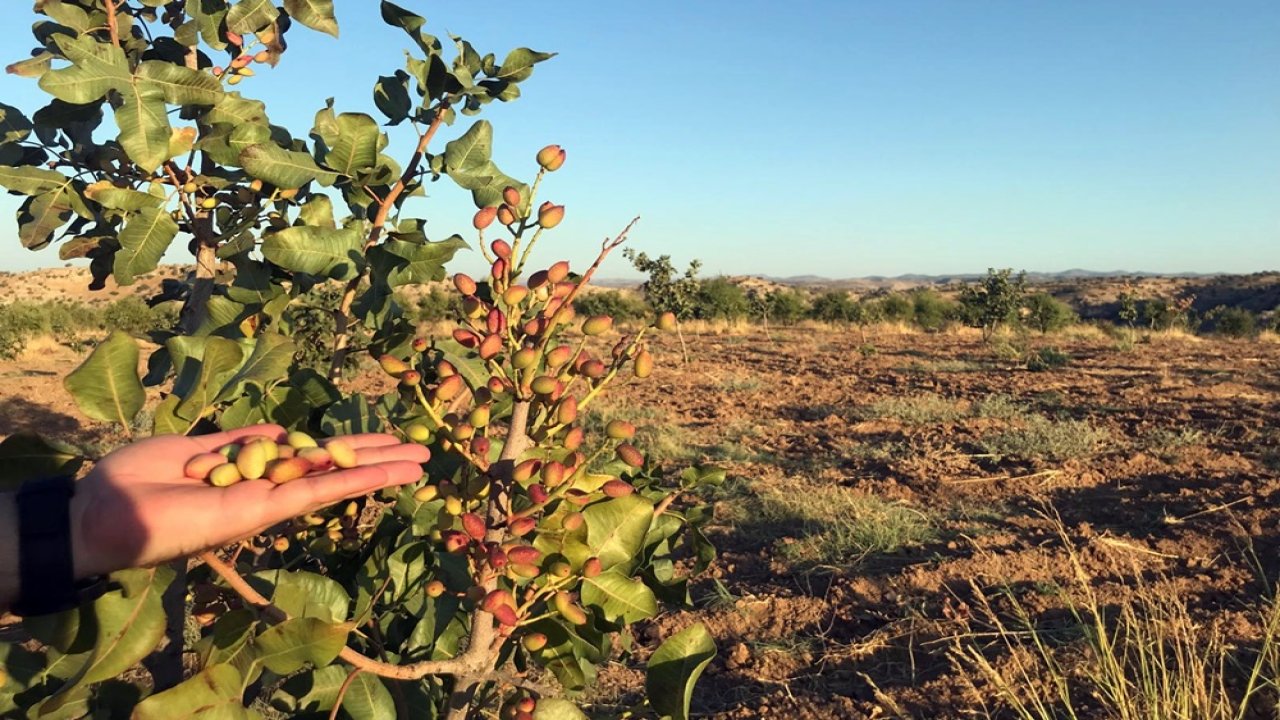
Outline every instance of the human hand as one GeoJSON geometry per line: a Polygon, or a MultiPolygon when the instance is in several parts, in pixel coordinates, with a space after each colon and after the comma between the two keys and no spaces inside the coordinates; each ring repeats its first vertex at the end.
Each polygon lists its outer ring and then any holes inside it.
{"type": "Polygon", "coordinates": [[[184,476],[184,464],[194,455],[216,449],[239,438],[262,434],[282,441],[285,431],[277,425],[259,425],[205,436],[162,435],[137,442],[106,455],[77,485],[71,504],[72,543],[76,577],[82,578],[131,567],[152,565],[229,543],[261,532],[278,523],[346,499],[418,480],[424,474],[419,464],[429,460],[429,451],[421,445],[404,444],[389,434],[344,435],[343,441],[355,449],[359,467],[310,475],[278,486],[267,479],[247,480],[222,488],[184,476]]]}

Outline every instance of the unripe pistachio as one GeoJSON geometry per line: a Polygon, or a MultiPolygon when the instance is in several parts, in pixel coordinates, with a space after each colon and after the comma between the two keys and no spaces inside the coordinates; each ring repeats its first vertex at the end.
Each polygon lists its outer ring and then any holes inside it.
{"type": "Polygon", "coordinates": [[[473,225],[475,229],[482,230],[490,226],[496,218],[498,209],[496,206],[487,206],[477,211],[473,218],[473,225]]]}
{"type": "Polygon", "coordinates": [[[523,483],[528,482],[534,474],[538,472],[542,466],[542,462],[537,459],[530,459],[517,464],[513,470],[513,478],[516,482],[523,483]]]}
{"type": "Polygon", "coordinates": [[[507,289],[503,295],[503,301],[509,307],[513,307],[518,305],[525,300],[529,293],[528,288],[519,285],[515,285],[507,289]]]}
{"type": "Polygon", "coordinates": [[[594,578],[601,574],[602,570],[602,565],[601,560],[597,557],[590,557],[583,563],[583,577],[590,578],[594,578]]]}
{"type": "Polygon", "coordinates": [[[553,603],[555,608],[561,615],[567,621],[574,625],[584,625],[587,621],[587,616],[584,610],[580,607],[576,605],[571,595],[564,591],[559,591],[555,594],[553,603]]]}
{"type": "Polygon", "coordinates": [[[453,282],[457,290],[464,295],[475,295],[478,289],[476,281],[466,274],[458,273],[453,276],[453,282]]]}
{"type": "Polygon", "coordinates": [[[442,541],[447,552],[456,553],[463,551],[470,545],[470,540],[466,534],[462,532],[454,530],[446,530],[442,532],[442,541]]]}
{"type": "Polygon", "coordinates": [[[623,497],[634,493],[634,487],[630,484],[620,479],[615,479],[607,482],[601,487],[605,495],[611,498],[623,497]]]}
{"type": "Polygon", "coordinates": [[[538,577],[541,573],[541,569],[535,565],[521,564],[512,562],[507,569],[509,574],[516,577],[524,579],[532,579],[538,577]]]}
{"type": "Polygon", "coordinates": [[[278,194],[281,199],[290,200],[296,197],[299,192],[299,188],[287,188],[279,190],[278,194]]]}
{"type": "Polygon", "coordinates": [[[545,229],[551,229],[557,226],[562,222],[565,212],[565,207],[562,205],[552,205],[549,207],[544,207],[539,210],[538,218],[538,222],[541,227],[545,229]]]}
{"type": "Polygon", "coordinates": [[[489,334],[500,334],[504,332],[506,328],[506,317],[499,309],[493,308],[488,313],[486,317],[486,328],[489,334]]]}
{"type": "Polygon", "coordinates": [[[406,370],[400,377],[400,385],[410,388],[417,386],[421,381],[421,374],[416,370],[406,370]]]}
{"type": "Polygon", "coordinates": [[[543,465],[540,474],[545,485],[549,488],[553,488],[557,487],[565,481],[567,474],[567,469],[565,465],[558,461],[550,461],[543,465]]]}
{"type": "Polygon", "coordinates": [[[262,50],[257,53],[253,56],[253,60],[258,63],[266,63],[270,60],[271,56],[270,52],[266,50],[262,50]]]}
{"type": "Polygon", "coordinates": [[[615,450],[617,457],[630,467],[637,468],[641,468],[644,464],[644,457],[637,448],[627,443],[622,443],[615,450]]]}
{"type": "Polygon", "coordinates": [[[309,434],[299,431],[293,431],[288,433],[286,441],[292,447],[298,450],[306,448],[313,448],[318,447],[318,443],[309,434]]]}
{"type": "Polygon", "coordinates": [[[578,414],[578,403],[576,397],[572,395],[568,395],[562,399],[557,407],[556,416],[557,422],[561,424],[566,425],[573,423],[576,419],[578,414]]]}
{"type": "Polygon", "coordinates": [[[334,465],[333,460],[328,450],[317,447],[312,448],[301,448],[296,455],[310,463],[314,471],[322,471],[330,469],[334,465]]]}
{"type": "Polygon", "coordinates": [[[602,378],[607,374],[608,370],[607,366],[601,361],[597,359],[592,359],[585,363],[581,368],[581,374],[588,378],[593,380],[602,378]]]}
{"type": "Polygon", "coordinates": [[[566,515],[561,524],[565,530],[571,532],[575,531],[582,527],[585,522],[585,516],[580,512],[576,512],[566,515]]]}
{"type": "Polygon", "coordinates": [[[504,589],[495,589],[484,596],[479,605],[481,609],[487,612],[493,613],[497,608],[505,606],[511,608],[515,607],[515,601],[510,592],[504,589]]]}
{"type": "Polygon", "coordinates": [[[539,483],[535,483],[528,488],[528,491],[530,500],[536,504],[543,504],[547,502],[549,498],[549,495],[545,487],[539,483]]]}
{"type": "Polygon", "coordinates": [[[469,423],[475,427],[480,428],[488,426],[491,418],[491,408],[487,405],[482,405],[474,408],[468,416],[469,423]]]}
{"type": "Polygon", "coordinates": [[[480,338],[478,334],[472,331],[460,328],[453,330],[452,335],[453,339],[465,348],[471,349],[477,347],[480,342],[480,338]]]}
{"type": "Polygon", "coordinates": [[[232,463],[224,463],[211,469],[209,473],[208,480],[210,484],[216,487],[227,487],[236,483],[243,479],[236,464],[232,463]]]}
{"type": "Polygon", "coordinates": [[[200,188],[194,181],[189,181],[184,183],[182,187],[182,191],[187,194],[192,194],[196,192],[200,188]]]}
{"type": "Polygon", "coordinates": [[[511,361],[514,368],[518,370],[526,369],[536,364],[537,360],[537,352],[531,348],[522,348],[512,355],[511,361]]]}
{"type": "Polygon", "coordinates": [[[498,258],[493,264],[491,268],[491,276],[494,281],[500,281],[504,279],[506,275],[508,267],[508,261],[502,258],[498,258]]]}
{"type": "Polygon", "coordinates": [[[636,434],[636,427],[631,423],[621,419],[611,421],[606,425],[605,432],[608,437],[615,440],[630,440],[636,434]]]}
{"type": "Polygon", "coordinates": [[[502,626],[513,627],[519,624],[519,617],[514,608],[508,605],[501,605],[493,610],[491,614],[502,626]]]}
{"type": "Polygon", "coordinates": [[[494,255],[499,258],[510,261],[512,253],[512,247],[505,239],[496,239],[491,244],[491,249],[494,255]]]}
{"type": "Polygon", "coordinates": [[[544,270],[540,270],[531,274],[528,280],[528,287],[532,290],[536,290],[549,283],[548,271],[544,270]]]}
{"type": "Polygon", "coordinates": [[[208,452],[195,455],[184,466],[184,476],[194,479],[207,479],[214,468],[225,463],[227,459],[219,452],[208,452]]]}
{"type": "Polygon", "coordinates": [[[486,387],[492,395],[499,395],[506,391],[510,388],[509,384],[504,382],[501,378],[496,377],[492,377],[486,382],[486,387]]]}
{"type": "Polygon", "coordinates": [[[659,330],[665,332],[669,332],[675,330],[677,325],[676,315],[672,312],[664,312],[658,316],[655,323],[655,327],[659,330]]]}
{"type": "Polygon", "coordinates": [[[653,369],[653,358],[651,354],[648,350],[641,350],[636,356],[634,362],[633,369],[635,377],[642,379],[649,377],[653,369]]]}
{"type": "Polygon", "coordinates": [[[241,477],[250,480],[254,480],[262,477],[266,470],[266,465],[269,459],[267,454],[266,445],[262,443],[254,442],[242,447],[236,458],[235,465],[241,477]]]}
{"type": "Polygon", "coordinates": [[[216,208],[218,204],[218,200],[213,197],[208,197],[201,200],[199,207],[206,210],[210,210],[216,208]]]}
{"type": "Polygon", "coordinates": [[[277,445],[277,458],[281,458],[286,459],[295,457],[297,453],[296,449],[288,445],[277,445]]]}
{"type": "Polygon", "coordinates": [[[567,363],[572,357],[573,351],[568,345],[560,345],[547,352],[546,359],[546,363],[549,368],[559,368],[567,363]]]}
{"type": "Polygon", "coordinates": [[[407,370],[411,368],[407,363],[400,359],[388,354],[384,354],[378,357],[378,362],[383,371],[393,377],[398,378],[407,370]]]}
{"type": "Polygon", "coordinates": [[[438,487],[434,485],[425,485],[415,491],[413,496],[416,501],[425,503],[433,500],[438,497],[439,491],[438,487]]]}
{"type": "Polygon", "coordinates": [[[553,172],[559,169],[564,163],[566,156],[566,152],[559,145],[553,144],[544,147],[537,153],[536,158],[538,165],[548,172],[553,172]]]}
{"type": "Polygon", "coordinates": [[[472,438],[475,433],[474,427],[465,422],[460,422],[453,426],[450,435],[451,439],[459,443],[463,442],[472,438]]]}
{"type": "Polygon", "coordinates": [[[585,437],[585,431],[580,427],[576,427],[567,432],[562,442],[563,447],[567,450],[572,451],[577,451],[583,445],[585,437]]]}
{"type": "Polygon", "coordinates": [[[487,307],[485,303],[476,296],[467,296],[463,298],[462,305],[463,314],[469,319],[476,319],[483,315],[487,312],[487,307]]]}
{"type": "Polygon", "coordinates": [[[505,226],[510,226],[515,224],[517,218],[513,207],[505,203],[498,207],[496,216],[499,223],[505,226]]]}
{"type": "Polygon", "coordinates": [[[248,65],[253,60],[252,56],[245,54],[241,54],[231,60],[230,67],[235,69],[239,69],[248,65]]]}
{"type": "MultiPolygon", "coordinates": [[[[478,436],[472,439],[470,445],[470,450],[472,455],[482,459],[487,458],[492,448],[491,440],[488,437],[478,436]]],[[[486,484],[482,496],[487,495],[488,486],[486,484]]]]}
{"type": "Polygon", "coordinates": [[[227,78],[228,85],[234,86],[239,84],[243,81],[243,77],[239,74],[234,74],[227,78]]]}
{"type": "Polygon", "coordinates": [[[290,546],[290,542],[288,538],[284,536],[280,536],[275,539],[272,544],[274,551],[284,553],[290,546]]]}
{"type": "Polygon", "coordinates": [[[508,185],[503,191],[503,199],[506,204],[513,207],[518,207],[521,202],[521,192],[516,188],[508,185]]]}
{"type": "Polygon", "coordinates": [[[527,652],[535,653],[542,649],[547,645],[548,639],[544,633],[533,632],[524,635],[521,639],[521,644],[527,652]]]}
{"type": "Polygon", "coordinates": [[[356,467],[358,463],[356,452],[350,445],[341,440],[331,440],[325,446],[336,466],[344,469],[356,467]]]}
{"type": "Polygon", "coordinates": [[[308,461],[300,457],[279,458],[268,463],[265,472],[266,478],[277,484],[283,484],[303,477],[313,469],[308,461]]]}
{"type": "Polygon", "coordinates": [[[495,332],[494,334],[487,335],[480,343],[477,348],[477,352],[480,358],[487,360],[497,357],[503,347],[504,338],[495,332]]]}
{"type": "Polygon", "coordinates": [[[452,495],[446,498],[445,505],[446,514],[452,516],[458,516],[462,514],[464,507],[461,498],[456,495],[452,495]]]}
{"type": "Polygon", "coordinates": [[[428,598],[437,598],[443,595],[446,591],[446,587],[443,582],[437,579],[433,579],[426,584],[425,591],[428,598]]]}
{"type": "Polygon", "coordinates": [[[561,282],[567,278],[571,267],[567,261],[559,261],[547,269],[547,279],[550,283],[557,284],[561,282]]]}
{"type": "Polygon", "coordinates": [[[509,559],[506,553],[502,548],[495,544],[491,544],[487,549],[487,561],[490,567],[496,570],[502,570],[509,563],[509,559]]]}
{"type": "Polygon", "coordinates": [[[429,342],[427,339],[420,337],[415,337],[410,344],[414,352],[421,353],[425,352],[429,347],[429,342]]]}
{"type": "Polygon", "coordinates": [[[555,377],[543,375],[535,378],[530,384],[531,389],[537,394],[547,396],[554,394],[558,388],[559,384],[555,377]]]}
{"type": "Polygon", "coordinates": [[[530,697],[524,697],[516,705],[516,709],[521,712],[532,713],[536,708],[536,701],[530,697]]]}
{"type": "Polygon", "coordinates": [[[483,540],[487,531],[487,527],[485,521],[478,515],[474,513],[463,513],[460,518],[464,531],[474,539],[478,541],[483,540]]]}
{"type": "Polygon", "coordinates": [[[510,562],[518,564],[529,565],[536,565],[540,563],[542,559],[542,553],[531,545],[517,544],[506,548],[506,553],[510,562]]]}
{"type": "Polygon", "coordinates": [[[600,315],[589,318],[582,324],[582,332],[586,335],[593,336],[602,334],[611,328],[613,323],[613,317],[605,315],[600,315]]]}
{"type": "Polygon", "coordinates": [[[523,537],[533,530],[536,526],[537,522],[534,518],[527,517],[517,519],[509,523],[508,530],[513,537],[523,537]]]}
{"type": "Polygon", "coordinates": [[[429,441],[431,437],[430,429],[423,423],[419,422],[414,422],[406,426],[405,431],[406,437],[410,440],[416,443],[425,443],[429,441]]]}
{"type": "Polygon", "coordinates": [[[440,360],[436,366],[436,371],[437,377],[442,379],[453,376],[458,375],[456,367],[451,363],[446,360],[440,360]]]}
{"type": "Polygon", "coordinates": [[[572,568],[566,561],[556,561],[549,564],[547,568],[548,574],[554,577],[563,579],[569,577],[572,573],[572,568]]]}

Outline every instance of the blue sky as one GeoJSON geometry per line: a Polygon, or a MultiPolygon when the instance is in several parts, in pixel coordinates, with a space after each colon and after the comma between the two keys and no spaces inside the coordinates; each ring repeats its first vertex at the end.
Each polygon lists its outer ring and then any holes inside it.
{"type": "MultiPolygon", "coordinates": [[[[566,221],[545,239],[546,259],[587,260],[600,240],[640,214],[632,245],[682,262],[699,257],[708,273],[849,276],[876,274],[973,272],[993,265],[1049,271],[1070,268],[1248,272],[1280,268],[1280,4],[1273,0],[1092,2],[921,0],[865,2],[670,1],[641,3],[402,1],[422,14],[435,34],[457,33],[499,56],[518,44],[561,54],[538,68],[517,102],[485,111],[495,126],[496,160],[510,175],[531,177],[535,150],[552,141],[567,147],[568,163],[546,183],[544,197],[567,205],[566,221]]],[[[325,97],[334,96],[339,110],[370,110],[372,82],[402,65],[407,36],[381,23],[373,0],[337,0],[342,40],[296,29],[283,63],[239,86],[246,95],[266,99],[273,121],[304,135],[325,97]]],[[[444,181],[413,208],[439,238],[469,228],[470,198],[444,181]]],[[[21,249],[12,233],[13,199],[0,197],[0,267],[17,269],[60,264],[53,249],[35,253],[21,249]]],[[[17,60],[30,45],[25,6],[7,11],[0,43],[17,60]]],[[[30,112],[42,101],[31,80],[0,77],[0,99],[30,112]]],[[[605,275],[626,276],[630,268],[619,258],[606,266],[605,275]]],[[[408,148],[403,128],[392,129],[392,148],[408,148]]],[[[443,140],[465,131],[469,119],[461,118],[443,140]]],[[[475,257],[458,258],[457,269],[476,268],[475,257]]]]}

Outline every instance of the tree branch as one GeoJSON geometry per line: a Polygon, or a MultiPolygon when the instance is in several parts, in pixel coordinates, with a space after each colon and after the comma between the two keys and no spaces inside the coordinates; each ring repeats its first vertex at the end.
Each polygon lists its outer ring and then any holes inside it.
{"type": "Polygon", "coordinates": [[[112,44],[119,47],[120,43],[119,39],[118,24],[116,14],[116,3],[112,0],[103,0],[107,18],[107,26],[112,44]]]}

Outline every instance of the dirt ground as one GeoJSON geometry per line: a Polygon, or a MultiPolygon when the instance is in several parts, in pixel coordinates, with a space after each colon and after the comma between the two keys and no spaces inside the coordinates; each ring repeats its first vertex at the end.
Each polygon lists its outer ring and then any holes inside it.
{"type": "MultiPolygon", "coordinates": [[[[686,334],[692,358],[684,365],[674,337],[660,340],[660,367],[649,381],[622,387],[599,412],[628,413],[678,466],[712,460],[728,468],[731,480],[706,499],[717,506],[713,535],[721,555],[710,573],[694,583],[695,609],[667,614],[638,629],[642,648],[698,619],[709,624],[720,653],[703,677],[694,702],[699,716],[718,718],[981,718],[983,683],[953,660],[958,639],[972,639],[998,662],[1001,650],[976,610],[986,592],[1010,592],[1037,622],[1063,619],[1065,588],[1084,580],[1103,604],[1120,605],[1135,591],[1135,580],[1184,600],[1189,611],[1245,647],[1260,634],[1257,613],[1271,578],[1280,577],[1280,343],[1163,338],[1127,343],[1102,336],[1030,338],[1032,346],[1056,345],[1070,357],[1066,366],[1035,373],[973,335],[859,335],[856,330],[778,329],[686,334]],[[829,502],[849,502],[849,517],[829,502]]],[[[60,384],[79,356],[66,348],[47,343],[0,367],[0,436],[30,429],[104,449],[116,439],[78,414],[60,384]]],[[[595,697],[602,707],[635,699],[615,689],[643,684],[635,662],[607,667],[595,697]]]]}

